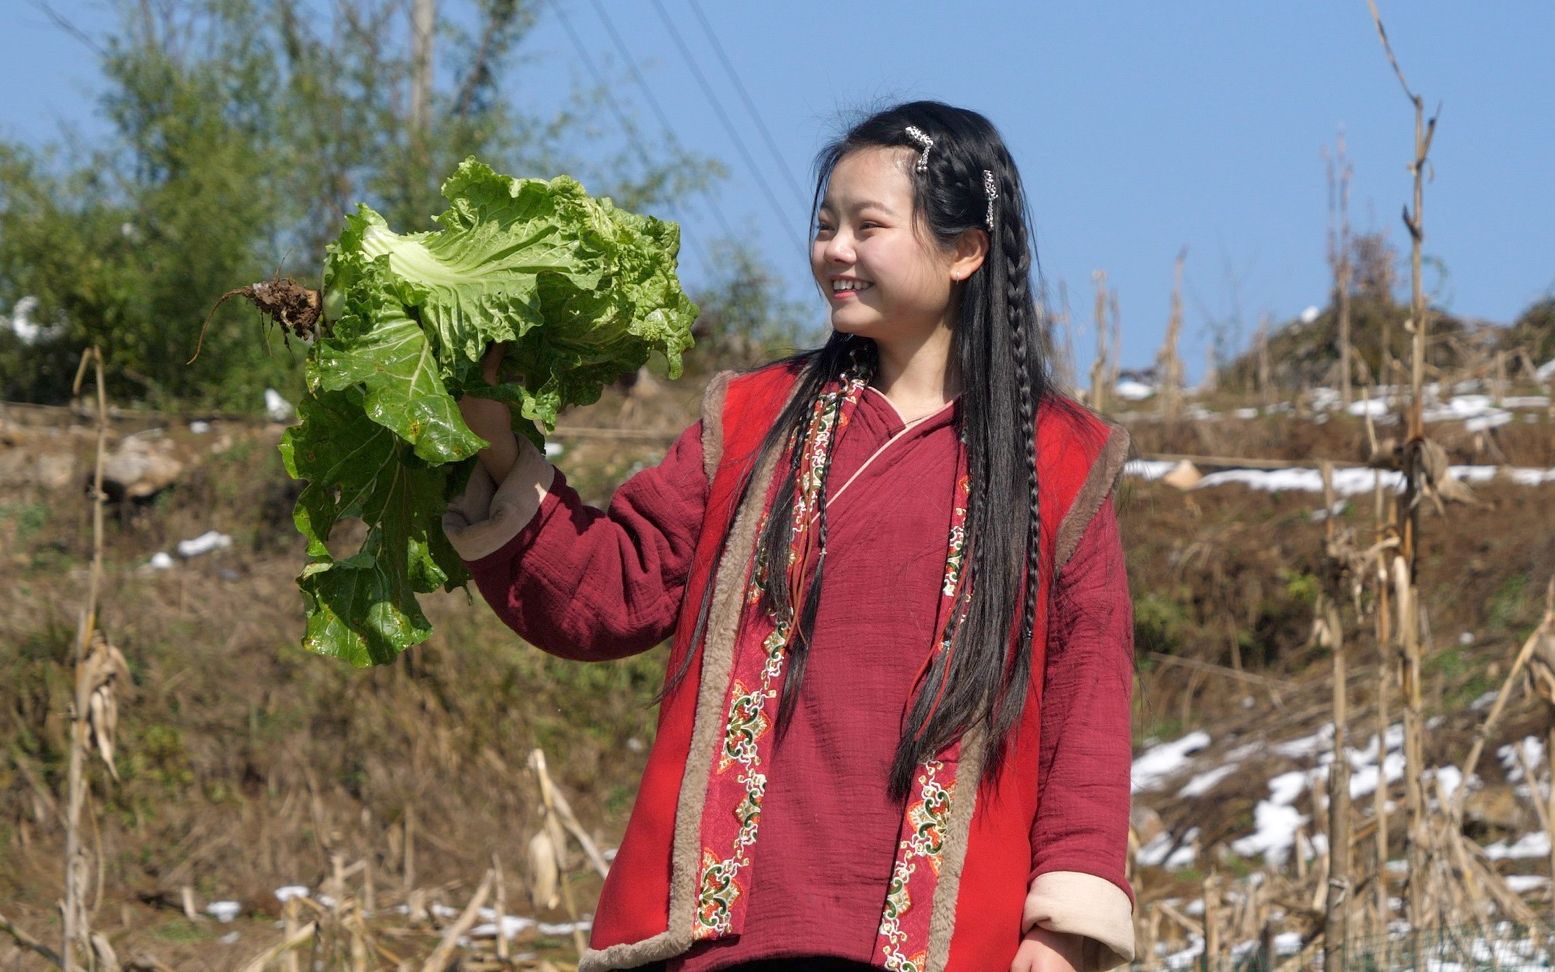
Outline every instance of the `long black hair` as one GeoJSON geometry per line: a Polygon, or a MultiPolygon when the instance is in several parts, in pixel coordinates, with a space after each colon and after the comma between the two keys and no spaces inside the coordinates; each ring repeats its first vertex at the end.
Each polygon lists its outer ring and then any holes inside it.
{"type": "MultiPolygon", "coordinates": [[[[1024,705],[1031,669],[1040,555],[1041,515],[1036,467],[1035,418],[1040,406],[1079,407],[1053,388],[1048,365],[1049,349],[1032,288],[1036,263],[1024,190],[1016,167],[997,129],[981,114],[930,100],[890,106],[860,121],[818,153],[813,210],[817,213],[836,165],[852,152],[875,147],[903,147],[922,157],[922,145],[906,133],[911,126],[934,141],[923,168],[906,166],[913,184],[916,227],[927,243],[949,250],[967,230],[988,231],[990,244],[982,265],[956,288],[950,364],[960,375],[959,433],[965,445],[970,483],[965,567],[972,589],[965,619],[955,628],[952,650],[937,654],[912,702],[889,776],[889,792],[898,799],[909,793],[916,768],[977,725],[984,729],[988,768],[997,766],[1024,705]],[[991,173],[996,196],[991,211],[984,172],[991,173]]],[[[797,387],[762,442],[760,458],[787,450],[786,475],[780,475],[757,551],[767,565],[786,565],[799,456],[792,444],[802,435],[817,396],[860,355],[874,355],[873,341],[835,332],[823,346],[788,360],[798,374],[797,387]]],[[[819,553],[796,619],[786,583],[768,583],[766,600],[775,617],[795,622],[779,713],[779,732],[793,715],[799,696],[825,568],[826,512],[822,502],[817,521],[819,553]]]]}

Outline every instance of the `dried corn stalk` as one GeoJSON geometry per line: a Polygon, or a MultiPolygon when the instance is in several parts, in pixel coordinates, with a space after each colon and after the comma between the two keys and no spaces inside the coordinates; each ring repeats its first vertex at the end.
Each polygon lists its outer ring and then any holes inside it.
{"type": "Polygon", "coordinates": [[[94,629],[87,652],[82,661],[81,679],[85,682],[84,690],[89,698],[86,714],[90,740],[114,779],[118,780],[114,757],[118,706],[116,686],[119,681],[128,679],[128,665],[121,651],[108,641],[102,630],[94,629]]]}

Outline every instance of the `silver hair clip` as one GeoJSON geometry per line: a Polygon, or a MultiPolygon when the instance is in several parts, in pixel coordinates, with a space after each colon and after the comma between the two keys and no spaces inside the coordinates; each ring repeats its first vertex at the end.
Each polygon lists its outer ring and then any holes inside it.
{"type": "Polygon", "coordinates": [[[913,141],[922,147],[922,152],[915,164],[915,172],[922,173],[927,173],[929,153],[934,144],[934,140],[917,127],[909,125],[905,130],[906,135],[913,141]]]}
{"type": "Polygon", "coordinates": [[[998,190],[994,174],[989,170],[984,169],[983,174],[983,184],[987,201],[987,209],[985,219],[987,230],[992,231],[994,227],[995,202],[998,197],[998,190]]]}

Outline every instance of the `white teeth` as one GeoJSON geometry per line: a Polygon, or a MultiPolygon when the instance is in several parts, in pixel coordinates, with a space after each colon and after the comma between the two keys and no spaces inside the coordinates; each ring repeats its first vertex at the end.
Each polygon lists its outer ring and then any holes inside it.
{"type": "Polygon", "coordinates": [[[834,292],[851,291],[861,291],[867,289],[871,285],[867,283],[855,280],[834,280],[832,285],[834,292]]]}

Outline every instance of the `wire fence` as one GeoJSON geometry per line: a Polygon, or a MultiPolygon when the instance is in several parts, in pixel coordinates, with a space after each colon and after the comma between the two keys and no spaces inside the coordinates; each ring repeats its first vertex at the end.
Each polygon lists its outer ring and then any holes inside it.
{"type": "Polygon", "coordinates": [[[1343,968],[1357,972],[1393,972],[1397,970],[1429,970],[1433,972],[1470,972],[1474,970],[1498,970],[1502,972],[1528,972],[1555,969],[1550,929],[1501,922],[1482,926],[1464,925],[1424,929],[1417,935],[1406,930],[1380,938],[1360,939],[1351,944],[1343,968]]]}
{"type": "MultiPolygon", "coordinates": [[[[1547,972],[1555,969],[1555,933],[1550,926],[1528,926],[1501,922],[1482,926],[1467,925],[1426,928],[1416,935],[1405,929],[1382,937],[1353,938],[1340,966],[1348,972],[1547,972]]],[[[1202,946],[1156,962],[1152,968],[1178,972],[1318,972],[1324,967],[1321,942],[1302,943],[1296,935],[1283,935],[1264,943],[1245,943],[1232,949],[1231,958],[1212,963],[1203,955],[1202,946]]],[[[1147,967],[1136,962],[1133,969],[1141,970],[1147,967]]]]}

